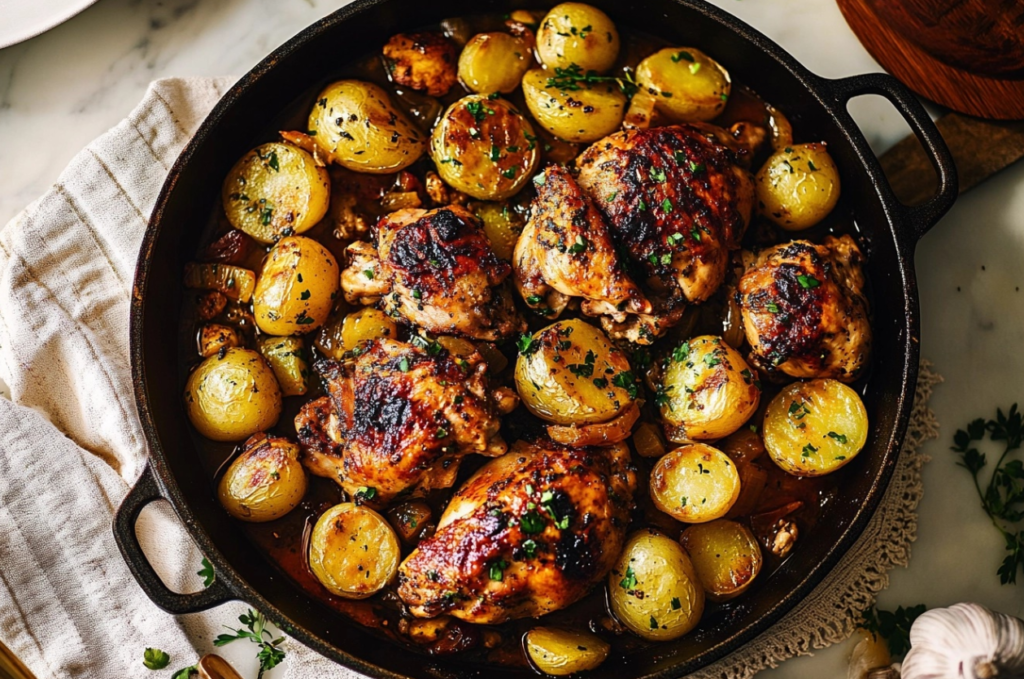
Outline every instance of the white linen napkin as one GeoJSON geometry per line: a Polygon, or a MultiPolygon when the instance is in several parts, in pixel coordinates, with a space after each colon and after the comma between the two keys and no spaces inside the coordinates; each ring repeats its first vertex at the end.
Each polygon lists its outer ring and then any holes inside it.
{"type": "MultiPolygon", "coordinates": [[[[147,449],[135,407],[128,356],[128,312],[136,258],[159,189],[181,149],[234,78],[157,80],[130,116],[78,154],[51,189],[0,231],[0,373],[11,389],[12,402],[0,397],[0,638],[39,678],[166,677],[214,649],[211,641],[246,610],[237,601],[201,614],[174,617],[155,607],[133,580],[114,542],[111,527],[113,513],[145,465],[147,449]],[[142,658],[146,647],[158,647],[171,655],[171,665],[160,673],[143,669],[142,658]]],[[[177,591],[197,591],[201,557],[165,503],[144,510],[137,531],[164,582],[177,591]]],[[[267,678],[357,677],[289,638],[286,661],[267,678]]],[[[226,654],[255,656],[256,646],[226,654]]]]}

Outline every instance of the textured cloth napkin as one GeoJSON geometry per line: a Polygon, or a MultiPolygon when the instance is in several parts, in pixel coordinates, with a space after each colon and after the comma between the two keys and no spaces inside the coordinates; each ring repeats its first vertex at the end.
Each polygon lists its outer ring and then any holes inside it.
{"type": "MultiPolygon", "coordinates": [[[[130,116],[78,154],[51,189],[0,231],[0,374],[11,389],[12,402],[0,397],[0,638],[39,678],[160,677],[196,662],[200,654],[213,651],[212,640],[246,608],[234,602],[202,614],[174,617],[155,607],[133,580],[112,538],[112,514],[144,467],[147,450],[134,402],[128,355],[128,313],[135,263],[148,218],[165,177],[180,150],[234,79],[169,79],[155,82],[130,116]],[[168,670],[152,674],[141,665],[145,647],[163,648],[173,658],[168,670]]],[[[146,509],[137,530],[163,580],[176,591],[198,591],[201,557],[165,503],[146,509]]],[[[287,661],[266,677],[356,677],[292,640],[286,642],[287,661]]]]}

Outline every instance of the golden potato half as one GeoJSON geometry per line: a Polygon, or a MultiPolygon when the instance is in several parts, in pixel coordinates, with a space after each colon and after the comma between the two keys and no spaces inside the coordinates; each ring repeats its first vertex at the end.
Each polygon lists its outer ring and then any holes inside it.
{"type": "Polygon", "coordinates": [[[283,517],[301,502],[307,487],[307,479],[303,468],[298,460],[299,452],[298,446],[284,438],[259,433],[250,438],[245,444],[243,452],[228,467],[218,486],[218,496],[225,509],[234,517],[247,522],[267,522],[283,517]]]}
{"type": "Polygon", "coordinates": [[[319,328],[328,318],[340,288],[340,271],[334,256],[320,242],[301,236],[282,239],[269,252],[257,281],[253,302],[256,323],[261,331],[274,336],[283,336],[303,334],[319,328]]]}
{"type": "Polygon", "coordinates": [[[236,228],[262,243],[272,243],[283,237],[304,232],[320,221],[327,212],[330,196],[330,183],[327,171],[317,165],[311,154],[297,147],[282,143],[268,143],[255,148],[240,159],[229,172],[222,186],[222,204],[229,222],[236,228]]]}
{"type": "Polygon", "coordinates": [[[272,371],[260,354],[252,350],[234,347],[205,359],[188,377],[185,393],[187,412],[190,420],[201,435],[216,441],[240,441],[260,431],[268,429],[277,423],[282,407],[282,394],[272,371]]]}
{"type": "Polygon", "coordinates": [[[786,146],[771,155],[756,175],[756,193],[760,213],[786,230],[797,231],[812,227],[826,217],[837,204],[840,194],[840,178],[838,168],[822,142],[786,146]]]}
{"type": "Polygon", "coordinates": [[[503,99],[480,95],[470,95],[452,104],[435,127],[431,138],[430,153],[442,179],[457,190],[481,200],[503,200],[517,193],[533,175],[538,163],[540,153],[533,128],[523,115],[509,102],[503,99]]]}
{"type": "Polygon", "coordinates": [[[349,599],[362,599],[371,596],[385,587],[396,575],[401,554],[397,536],[386,520],[374,510],[351,503],[341,503],[329,509],[318,519],[311,536],[309,552],[309,564],[315,576],[332,594],[349,599]]]}
{"type": "Polygon", "coordinates": [[[523,38],[500,32],[491,32],[474,35],[463,49],[458,61],[458,78],[470,91],[480,94],[490,94],[496,92],[507,94],[513,92],[519,85],[523,75],[534,62],[530,47],[523,38]]]}
{"type": "Polygon", "coordinates": [[[550,133],[565,141],[575,143],[587,143],[596,141],[618,130],[625,114],[628,99],[616,83],[603,82],[571,89],[561,89],[549,70],[535,69],[526,73],[522,80],[523,91],[528,108],[537,122],[550,133]]]}
{"type": "Polygon", "coordinates": [[[690,47],[665,48],[646,58],[637,66],[636,79],[641,89],[654,96],[656,108],[674,120],[681,122],[710,121],[724,110],[731,92],[731,80],[729,74],[720,64],[700,50],[690,47]]]}
{"type": "Polygon", "coordinates": [[[529,630],[524,637],[524,643],[529,659],[538,670],[547,675],[554,676],[567,676],[578,672],[595,669],[606,659],[610,651],[610,645],[599,637],[589,632],[545,627],[539,627],[529,630]]]}
{"type": "Polygon", "coordinates": [[[690,557],[700,581],[709,599],[716,601],[725,601],[735,597],[747,590],[759,573],[763,564],[762,554],[756,538],[746,526],[726,519],[720,519],[708,523],[693,525],[686,529],[680,537],[680,541],[690,557]]]}
{"type": "Polygon", "coordinates": [[[869,425],[867,411],[859,395],[850,387],[834,379],[816,379],[787,385],[769,404],[764,419],[764,444],[772,460],[783,470],[796,476],[821,476],[835,471],[848,463],[861,451],[867,440],[869,425]]]}
{"type": "Polygon", "coordinates": [[[683,446],[661,457],[652,472],[650,480],[650,492],[655,505],[662,511],[679,520],[688,523],[701,523],[711,521],[725,516],[739,497],[740,489],[740,479],[736,466],[726,454],[706,444],[697,443],[683,446]]]}
{"type": "Polygon", "coordinates": [[[541,22],[537,35],[537,52],[545,66],[566,68],[575,64],[585,71],[605,72],[615,64],[620,48],[620,39],[614,22],[600,9],[583,3],[567,2],[558,5],[551,9],[541,22]]]}

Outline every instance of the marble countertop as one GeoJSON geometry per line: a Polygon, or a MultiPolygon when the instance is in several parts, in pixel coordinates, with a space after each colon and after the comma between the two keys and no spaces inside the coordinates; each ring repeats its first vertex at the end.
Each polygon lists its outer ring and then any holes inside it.
{"type": "MultiPolygon", "coordinates": [[[[1019,163],[964,196],[953,209],[920,243],[916,257],[922,307],[922,353],[946,379],[930,402],[942,426],[939,438],[924,449],[934,458],[924,469],[925,494],[910,568],[892,571],[890,587],[878,598],[882,608],[923,603],[935,607],[969,599],[1024,618],[1024,585],[1000,587],[995,572],[1002,557],[1002,541],[979,507],[966,472],[957,467],[949,447],[954,430],[973,418],[993,415],[996,408],[1024,398],[1024,352],[1017,352],[1024,339],[1024,221],[1024,165],[1019,163]]],[[[0,53],[0,225],[46,190],[76,151],[121,119],[138,102],[150,80],[170,76],[242,74],[299,30],[344,4],[344,0],[102,0],[61,27],[0,53]]],[[[833,0],[711,0],[770,36],[816,73],[833,78],[880,69],[845,24],[833,0]]],[[[881,152],[910,131],[900,117],[881,97],[861,97],[849,107],[876,152],[881,152]]],[[[849,643],[786,662],[780,669],[762,673],[758,679],[796,679],[844,676],[849,643]]]]}

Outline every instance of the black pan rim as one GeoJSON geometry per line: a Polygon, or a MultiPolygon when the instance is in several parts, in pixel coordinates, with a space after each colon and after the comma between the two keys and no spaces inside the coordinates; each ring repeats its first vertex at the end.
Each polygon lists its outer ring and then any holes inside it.
{"type": "MultiPolygon", "coordinates": [[[[884,439],[885,454],[882,466],[853,519],[820,561],[776,605],[751,624],[698,655],[637,679],[668,679],[694,671],[726,656],[765,631],[810,594],[859,538],[886,491],[907,429],[918,372],[919,318],[916,283],[912,263],[913,241],[906,233],[924,231],[904,223],[867,141],[835,96],[829,97],[831,81],[815,76],[778,45],[736,17],[701,0],[669,0],[713,20],[749,42],[786,69],[824,107],[856,153],[877,194],[897,249],[906,323],[901,329],[906,335],[900,395],[893,405],[896,425],[884,439]]],[[[130,344],[132,379],[141,423],[150,451],[150,464],[163,497],[167,499],[203,554],[213,563],[218,576],[233,595],[265,613],[269,619],[294,638],[348,668],[380,679],[409,679],[405,676],[375,665],[342,650],[304,628],[291,623],[286,615],[247,583],[231,567],[193,514],[168,466],[151,410],[144,357],[143,326],[151,258],[163,221],[163,212],[175,189],[179,176],[187,169],[196,150],[203,145],[241,93],[275,67],[277,61],[331,28],[389,0],[357,0],[309,26],[271,53],[226,92],[175,161],[160,192],[140,249],[130,308],[130,344]]]]}

